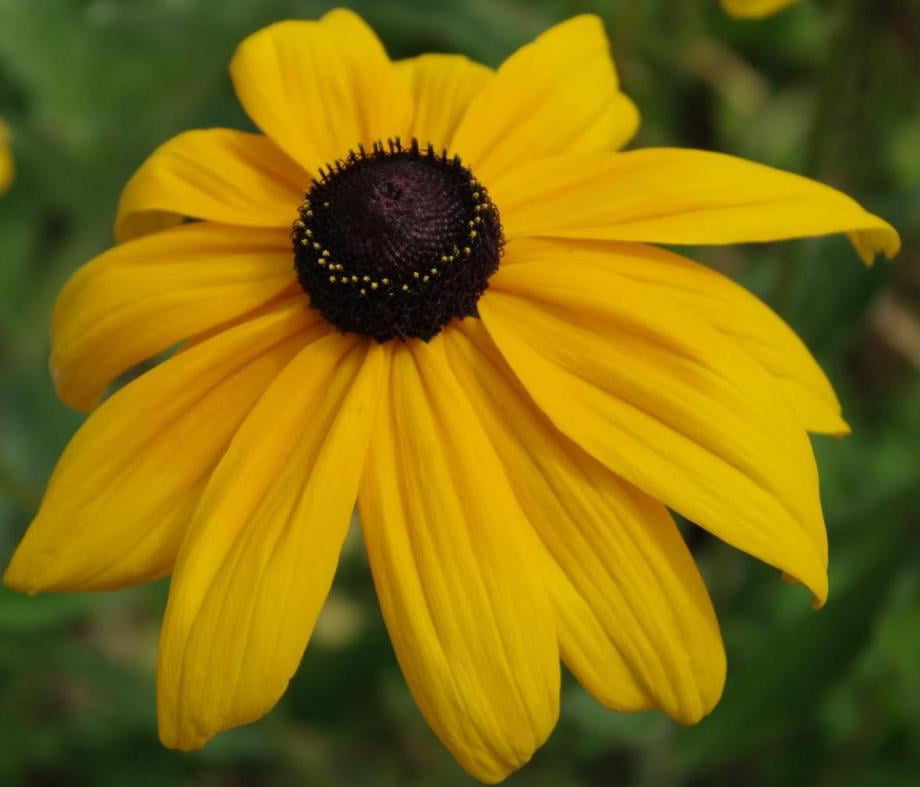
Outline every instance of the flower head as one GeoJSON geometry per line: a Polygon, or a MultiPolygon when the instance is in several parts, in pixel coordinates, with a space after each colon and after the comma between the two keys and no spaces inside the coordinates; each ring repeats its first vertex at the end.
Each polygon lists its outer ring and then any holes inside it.
{"type": "Polygon", "coordinates": [[[723,155],[675,148],[618,152],[637,129],[638,112],[620,89],[602,24],[593,16],[571,18],[515,53],[495,72],[458,55],[430,55],[393,64],[370,29],[350,11],[334,11],[316,22],[278,23],[244,40],[230,65],[236,92],[261,134],[216,129],[184,133],[157,149],[128,183],[118,208],[117,245],[79,270],[63,290],[54,313],[52,371],[63,400],[93,412],[61,457],[38,513],[6,572],[6,583],[26,591],[109,589],[173,574],[159,649],[158,706],[161,738],[168,746],[195,749],[223,729],[255,720],[274,706],[299,662],[331,583],[356,498],[379,601],[405,678],[426,719],[464,768],[483,781],[498,781],[525,762],[550,733],[558,712],[560,658],[598,701],[619,712],[660,708],[682,722],[696,722],[718,702],[726,672],[722,642],[708,594],[668,508],[807,585],[819,604],[827,596],[827,546],[808,432],[846,433],[832,388],[801,342],[770,309],[723,276],[652,244],[725,244],[847,232],[864,260],[899,249],[895,230],[841,193],[812,181],[723,155]],[[181,343],[179,351],[102,401],[106,388],[127,369],[181,343]]]}

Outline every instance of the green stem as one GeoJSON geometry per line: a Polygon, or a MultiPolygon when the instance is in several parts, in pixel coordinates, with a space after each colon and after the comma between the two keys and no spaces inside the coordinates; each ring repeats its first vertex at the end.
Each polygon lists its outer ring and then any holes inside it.
{"type": "MultiPolygon", "coordinates": [[[[872,18],[871,0],[840,0],[831,5],[834,17],[830,22],[835,28],[831,38],[831,55],[824,67],[814,118],[809,136],[805,168],[808,175],[824,180],[831,172],[835,180],[844,180],[849,167],[845,157],[840,153],[847,147],[841,144],[840,134],[848,131],[840,121],[842,108],[847,106],[851,86],[858,81],[858,75],[864,71],[867,62],[861,40],[865,37],[872,18]]],[[[776,282],[774,303],[781,314],[788,314],[793,310],[806,249],[802,246],[798,252],[784,254],[776,282]]]]}

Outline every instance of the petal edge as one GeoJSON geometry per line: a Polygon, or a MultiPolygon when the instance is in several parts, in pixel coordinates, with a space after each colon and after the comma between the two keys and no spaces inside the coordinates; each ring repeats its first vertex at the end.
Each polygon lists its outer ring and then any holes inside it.
{"type": "Polygon", "coordinates": [[[900,238],[892,226],[862,208],[856,201],[833,188],[807,178],[720,153],[676,148],[650,148],[622,153],[561,156],[524,165],[490,184],[490,191],[501,212],[506,238],[539,237],[561,237],[686,245],[760,242],[848,233],[863,260],[870,263],[877,252],[893,258],[900,250],[900,238]]]}

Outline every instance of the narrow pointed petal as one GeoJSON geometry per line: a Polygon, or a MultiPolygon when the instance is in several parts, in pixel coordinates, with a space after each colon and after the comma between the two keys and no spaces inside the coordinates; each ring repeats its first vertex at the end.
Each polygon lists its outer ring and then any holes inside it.
{"type": "Polygon", "coordinates": [[[562,266],[589,265],[626,278],[630,287],[640,285],[650,297],[680,304],[736,344],[763,367],[785,390],[788,402],[796,412],[803,427],[810,432],[837,435],[848,434],[849,428],[841,416],[841,407],[830,383],[806,347],[789,326],[765,304],[744,288],[715,271],[676,254],[654,247],[631,243],[581,241],[573,239],[523,239],[507,244],[503,265],[525,264],[529,262],[553,263],[562,266]]]}
{"type": "Polygon", "coordinates": [[[226,129],[209,129],[184,132],[164,143],[147,159],[129,181],[120,198],[115,227],[116,240],[123,242],[181,223],[185,217],[241,226],[290,228],[310,179],[303,169],[283,153],[265,136],[226,129]]]}
{"type": "Polygon", "coordinates": [[[241,315],[273,299],[294,283],[290,242],[286,231],[244,229],[199,222],[163,231],[113,248],[77,270],[59,296],[53,314],[51,368],[59,396],[76,409],[89,409],[114,379],[136,364],[172,347],[175,343],[241,315]]]}
{"type": "Polygon", "coordinates": [[[461,55],[427,54],[418,57],[396,62],[397,72],[409,88],[413,97],[414,111],[408,136],[416,138],[423,147],[430,142],[438,153],[443,149],[455,154],[452,143],[454,134],[472,100],[492,78],[494,73],[491,69],[461,55]]]}
{"type": "Polygon", "coordinates": [[[512,494],[496,454],[447,363],[441,344],[415,342],[395,347],[388,395],[377,420],[359,500],[366,545],[383,614],[400,664],[418,706],[438,736],[465,769],[481,781],[495,783],[526,762],[551,731],[558,713],[559,669],[556,635],[543,578],[543,552],[512,494]]]}
{"type": "Polygon", "coordinates": [[[238,426],[268,384],[293,355],[316,335],[330,330],[297,302],[219,335],[145,373],[107,400],[83,425],[64,452],[50,480],[40,509],[15,553],[4,578],[7,585],[26,592],[92,590],[115,588],[156,578],[170,571],[189,521],[208,478],[238,426]]]}
{"type": "MultiPolygon", "coordinates": [[[[600,624],[607,640],[605,650],[596,649],[594,638],[564,636],[574,626],[561,626],[563,653],[577,676],[604,705],[620,710],[648,706],[648,699],[685,724],[697,721],[717,703],[724,683],[725,661],[718,624],[703,581],[675,525],[664,506],[624,482],[566,438],[532,402],[478,320],[468,319],[443,336],[452,367],[500,457],[516,496],[543,543],[600,624]],[[577,655],[590,652],[597,662],[587,664],[577,655]]],[[[556,611],[568,621],[578,609],[556,611]]]]}
{"type": "Polygon", "coordinates": [[[601,21],[597,16],[581,15],[555,26],[515,53],[500,66],[495,77],[473,100],[455,135],[454,146],[467,165],[490,186],[494,178],[533,159],[560,154],[617,149],[627,142],[638,128],[638,113],[634,105],[620,90],[606,35],[601,21]]]}
{"type": "Polygon", "coordinates": [[[769,16],[793,4],[797,0],[720,0],[724,10],[731,15],[739,18],[758,19],[769,16]]]}
{"type": "Polygon", "coordinates": [[[371,425],[384,378],[386,350],[355,338],[331,334],[306,347],[280,374],[244,422],[206,488],[182,548],[171,585],[160,644],[158,674],[158,713],[160,736],[165,745],[182,749],[200,749],[215,733],[259,718],[277,702],[297,667],[330,587],[353,509],[371,425]]]}
{"type": "Polygon", "coordinates": [[[412,111],[412,99],[374,32],[353,12],[339,8],[326,14],[320,21],[284,21],[272,25],[248,37],[240,45],[230,64],[230,71],[238,97],[252,120],[284,151],[311,173],[316,173],[362,143],[368,150],[375,141],[407,135],[412,111]]]}
{"type": "Polygon", "coordinates": [[[592,267],[533,263],[500,269],[479,307],[489,333],[532,397],[558,428],[616,474],[729,543],[761,559],[809,586],[819,604],[827,595],[827,546],[814,459],[805,433],[775,382],[757,363],[680,305],[649,297],[642,289],[592,267]]]}
{"type": "Polygon", "coordinates": [[[559,157],[528,163],[490,184],[490,191],[501,213],[507,239],[532,236],[635,241],[682,245],[760,242],[843,233],[849,234],[861,258],[869,264],[877,252],[893,258],[901,246],[897,232],[882,219],[871,214],[846,195],[816,181],[723,154],[694,150],[659,148],[612,154],[589,154],[559,157]]]}

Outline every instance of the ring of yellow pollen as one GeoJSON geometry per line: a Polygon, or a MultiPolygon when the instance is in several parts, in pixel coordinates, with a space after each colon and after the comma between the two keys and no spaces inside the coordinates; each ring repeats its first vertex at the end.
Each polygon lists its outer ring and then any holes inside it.
{"type": "Polygon", "coordinates": [[[498,265],[503,243],[500,215],[485,189],[458,157],[436,152],[430,144],[423,149],[415,138],[407,148],[397,139],[375,143],[369,152],[362,146],[318,173],[300,206],[292,235],[297,278],[314,308],[341,331],[361,334],[383,342],[393,339],[432,339],[450,320],[477,315],[477,303],[498,265]]]}

